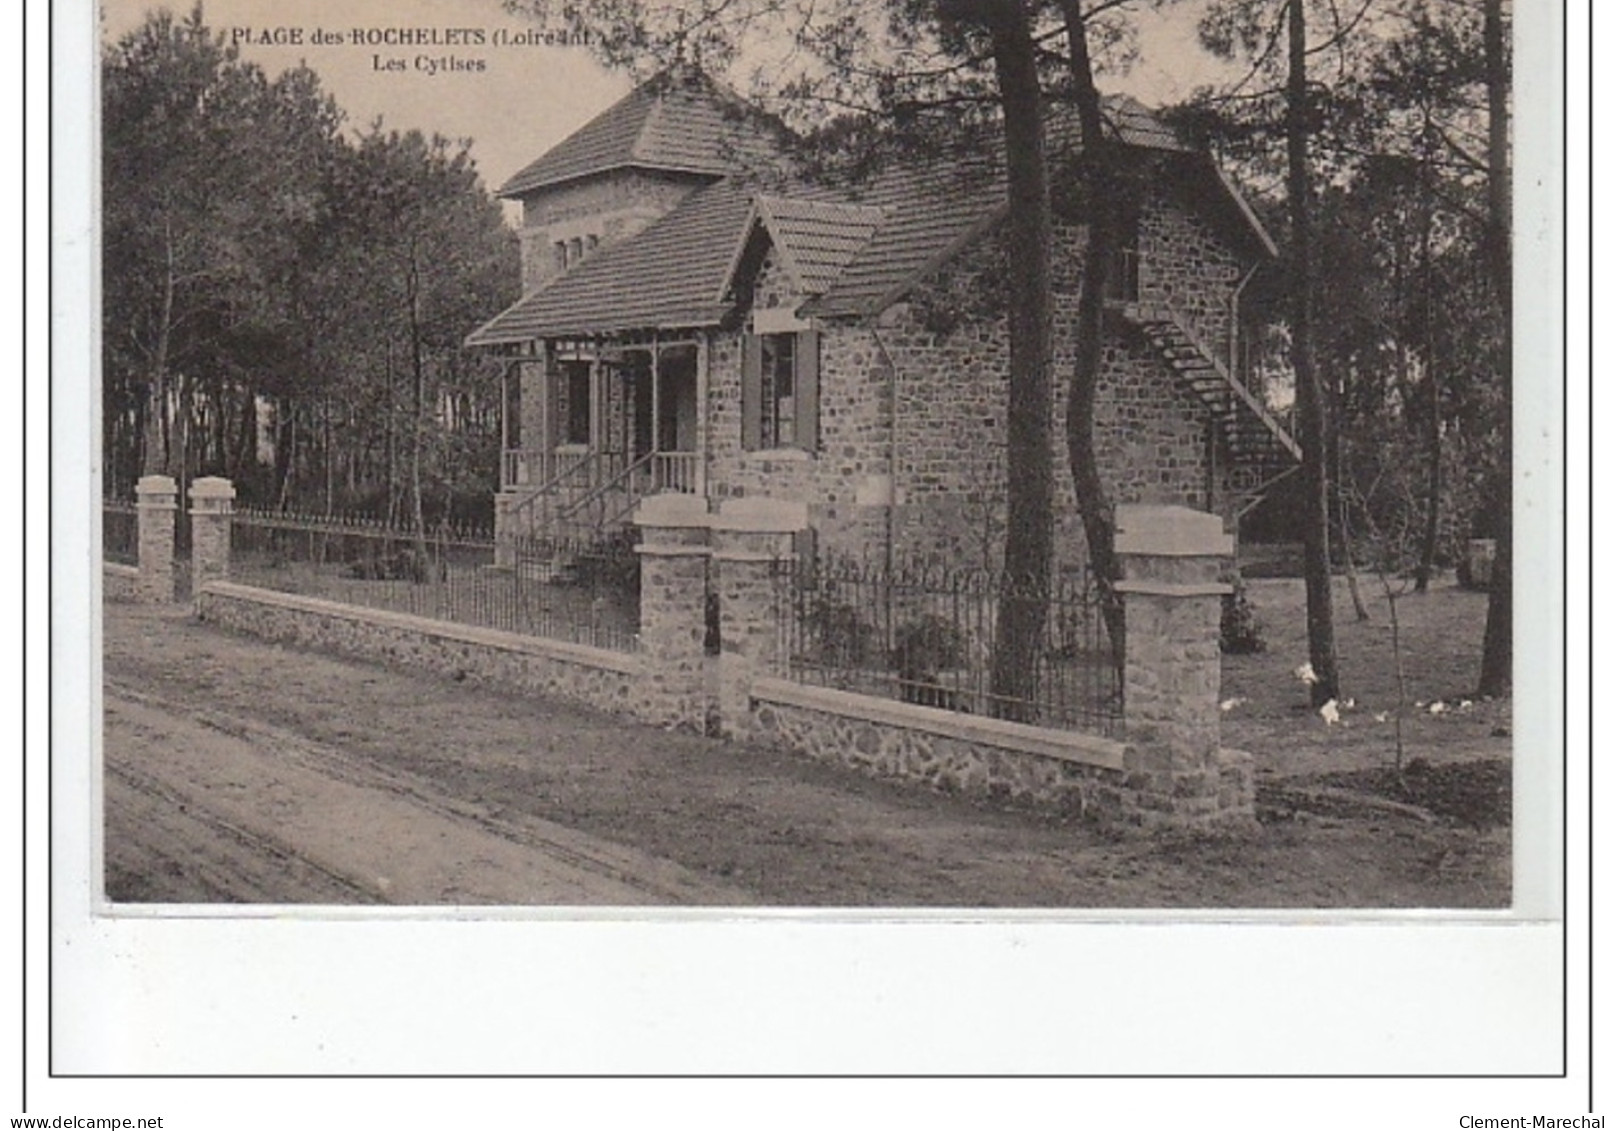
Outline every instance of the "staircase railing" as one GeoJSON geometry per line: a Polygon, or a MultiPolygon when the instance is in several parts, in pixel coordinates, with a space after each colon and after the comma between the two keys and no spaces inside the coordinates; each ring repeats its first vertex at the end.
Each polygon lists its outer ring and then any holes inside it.
{"type": "Polygon", "coordinates": [[[1237,397],[1262,423],[1276,440],[1298,461],[1301,457],[1301,448],[1272,412],[1219,358],[1216,353],[1208,348],[1186,318],[1170,305],[1141,304],[1136,308],[1141,321],[1169,322],[1198,353],[1237,397]]]}
{"type": "Polygon", "coordinates": [[[660,451],[653,453],[651,480],[654,490],[691,494],[698,494],[698,474],[700,466],[700,453],[681,451],[660,451]]]}
{"type": "Polygon", "coordinates": [[[603,452],[580,453],[561,465],[566,456],[539,457],[557,460],[557,471],[506,511],[506,523],[511,530],[543,531],[568,526],[585,526],[597,531],[626,517],[649,491],[669,491],[686,494],[698,494],[700,461],[698,452],[655,451],[629,461],[620,453],[603,452]],[[615,495],[623,495],[621,505],[612,509],[615,495]]]}
{"type": "Polygon", "coordinates": [[[549,477],[525,494],[505,512],[505,522],[511,530],[541,530],[551,524],[553,505],[562,494],[594,483],[601,477],[603,462],[615,453],[591,452],[574,453],[535,453],[541,465],[549,462],[553,470],[549,477]]]}
{"type": "Polygon", "coordinates": [[[628,463],[620,471],[594,486],[576,499],[558,508],[554,515],[554,522],[559,525],[580,522],[579,516],[587,510],[593,514],[593,522],[584,520],[583,524],[597,531],[612,521],[612,516],[606,513],[607,499],[620,489],[628,498],[618,517],[632,510],[644,493],[634,491],[635,480],[645,477],[640,474],[653,463],[659,453],[651,452],[628,463]]]}

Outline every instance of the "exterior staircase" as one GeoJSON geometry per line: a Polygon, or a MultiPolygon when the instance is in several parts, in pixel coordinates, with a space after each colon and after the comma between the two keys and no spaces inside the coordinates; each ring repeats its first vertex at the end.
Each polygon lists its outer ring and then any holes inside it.
{"type": "Polygon", "coordinates": [[[1154,349],[1164,358],[1183,384],[1211,409],[1234,466],[1233,478],[1242,497],[1241,512],[1255,503],[1274,482],[1299,468],[1302,448],[1273,413],[1202,340],[1185,318],[1170,307],[1131,303],[1124,309],[1154,349]]]}
{"type": "Polygon", "coordinates": [[[571,581],[594,547],[607,546],[619,538],[640,501],[649,493],[670,490],[694,494],[696,453],[652,452],[631,461],[619,453],[584,453],[552,465],[550,477],[535,487],[513,491],[514,500],[505,504],[499,523],[500,568],[514,568],[534,581],[571,581]]]}

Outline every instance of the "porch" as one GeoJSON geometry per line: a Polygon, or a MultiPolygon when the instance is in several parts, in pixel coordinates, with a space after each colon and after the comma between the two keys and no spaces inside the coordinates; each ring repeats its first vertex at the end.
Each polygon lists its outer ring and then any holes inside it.
{"type": "Polygon", "coordinates": [[[630,338],[545,342],[507,367],[502,397],[502,460],[496,514],[501,538],[535,536],[602,537],[622,528],[641,498],[660,491],[705,496],[706,428],[702,406],[707,385],[707,348],[703,338],[650,336],[638,340],[630,338]]]}

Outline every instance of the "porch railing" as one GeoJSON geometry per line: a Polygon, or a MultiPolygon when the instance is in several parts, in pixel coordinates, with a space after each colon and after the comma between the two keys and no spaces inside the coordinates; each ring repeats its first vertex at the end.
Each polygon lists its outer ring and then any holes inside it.
{"type": "Polygon", "coordinates": [[[700,454],[696,452],[661,451],[654,453],[651,465],[653,490],[697,495],[699,484],[700,454]]]}
{"type": "Polygon", "coordinates": [[[524,492],[506,513],[507,530],[518,533],[556,533],[577,536],[603,530],[627,515],[645,494],[662,491],[690,494],[700,493],[701,453],[658,451],[632,460],[621,452],[577,452],[541,453],[513,449],[505,451],[505,488],[519,488],[524,492]]]}
{"type": "MultiPolygon", "coordinates": [[[[573,480],[599,458],[596,453],[583,450],[543,452],[519,449],[504,449],[502,456],[501,489],[547,487],[562,479],[573,480]]],[[[592,485],[592,477],[588,477],[585,485],[592,485]]]]}

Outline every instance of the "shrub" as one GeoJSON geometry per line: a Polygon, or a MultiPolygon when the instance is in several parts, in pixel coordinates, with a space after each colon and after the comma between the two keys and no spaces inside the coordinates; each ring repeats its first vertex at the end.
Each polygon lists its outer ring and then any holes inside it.
{"type": "Polygon", "coordinates": [[[1266,650],[1261,626],[1249,597],[1245,580],[1237,571],[1227,579],[1233,590],[1222,598],[1219,644],[1223,654],[1254,654],[1266,650]]]}
{"type": "Polygon", "coordinates": [[[894,635],[891,664],[898,674],[903,700],[921,705],[957,709],[956,695],[939,684],[939,672],[961,666],[967,653],[963,635],[953,622],[929,614],[900,626],[894,635]]]}
{"type": "Polygon", "coordinates": [[[828,595],[823,595],[816,600],[810,610],[805,628],[808,634],[808,656],[820,663],[834,667],[863,667],[878,653],[876,646],[877,630],[851,605],[837,601],[828,595]]]}

